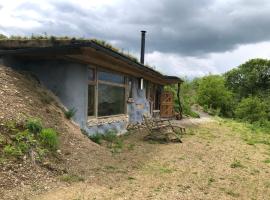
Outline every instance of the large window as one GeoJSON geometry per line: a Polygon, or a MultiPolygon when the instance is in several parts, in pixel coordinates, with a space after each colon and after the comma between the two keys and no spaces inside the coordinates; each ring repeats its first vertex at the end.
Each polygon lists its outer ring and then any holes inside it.
{"type": "Polygon", "coordinates": [[[127,88],[125,77],[122,75],[105,71],[96,71],[89,68],[88,77],[89,82],[88,87],[88,116],[94,116],[98,117],[114,115],[123,114],[126,112],[126,98],[127,88]]]}
{"type": "Polygon", "coordinates": [[[98,116],[106,116],[111,115],[124,114],[125,112],[125,108],[124,110],[125,104],[125,88],[123,87],[114,86],[107,84],[99,84],[98,91],[98,116]]]}

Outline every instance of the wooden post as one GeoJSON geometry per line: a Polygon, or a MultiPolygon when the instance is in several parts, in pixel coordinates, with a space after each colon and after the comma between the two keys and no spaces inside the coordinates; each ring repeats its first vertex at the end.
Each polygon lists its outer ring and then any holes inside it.
{"type": "Polygon", "coordinates": [[[183,117],[182,113],[183,111],[183,110],[180,98],[180,90],[181,84],[179,81],[177,91],[177,96],[179,107],[179,119],[182,119],[183,117]]]}

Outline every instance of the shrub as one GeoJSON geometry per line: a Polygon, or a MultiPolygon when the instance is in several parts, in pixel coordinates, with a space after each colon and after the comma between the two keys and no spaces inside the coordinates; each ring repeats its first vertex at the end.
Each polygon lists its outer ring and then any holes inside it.
{"type": "Polygon", "coordinates": [[[36,134],[41,132],[42,128],[42,124],[40,120],[41,119],[37,119],[31,118],[27,120],[26,124],[26,128],[32,133],[36,134]]]}
{"type": "Polygon", "coordinates": [[[15,135],[16,143],[16,147],[23,153],[28,153],[30,149],[36,145],[37,143],[37,141],[35,139],[33,134],[29,132],[29,131],[27,128],[26,130],[19,132],[15,135]]]}
{"type": "Polygon", "coordinates": [[[64,112],[65,116],[67,119],[71,119],[75,114],[77,111],[75,108],[73,108],[69,109],[69,110],[64,112]]]}
{"type": "Polygon", "coordinates": [[[46,128],[48,129],[43,129],[40,133],[39,135],[40,141],[44,147],[48,149],[53,151],[57,150],[58,146],[59,143],[58,138],[56,131],[50,128],[46,128]]]}
{"type": "Polygon", "coordinates": [[[220,109],[220,114],[224,116],[228,116],[228,117],[232,116],[232,111],[234,106],[233,103],[233,96],[231,92],[225,87],[225,82],[224,77],[216,75],[209,75],[199,80],[199,84],[197,94],[198,92],[198,103],[203,107],[207,106],[207,107],[215,110],[220,109]]]}
{"type": "Polygon", "coordinates": [[[97,134],[90,135],[89,138],[94,142],[98,144],[101,144],[102,136],[101,134],[95,133],[97,134]]]}
{"type": "Polygon", "coordinates": [[[238,104],[236,108],[235,113],[236,118],[252,123],[261,121],[261,122],[269,120],[268,119],[268,115],[266,111],[268,109],[266,103],[261,100],[257,97],[251,97],[250,95],[250,97],[242,99],[240,103],[238,104]]]}

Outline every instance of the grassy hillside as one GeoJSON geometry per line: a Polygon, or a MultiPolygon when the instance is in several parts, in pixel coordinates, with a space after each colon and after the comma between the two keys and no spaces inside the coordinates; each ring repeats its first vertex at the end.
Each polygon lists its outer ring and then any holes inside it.
{"type": "Polygon", "coordinates": [[[54,95],[40,84],[35,77],[24,72],[20,73],[4,66],[0,66],[0,165],[0,194],[3,199],[17,199],[16,195],[29,192],[37,193],[47,188],[56,187],[58,180],[62,177],[85,177],[89,176],[88,169],[98,166],[102,163],[106,163],[106,160],[111,161],[110,152],[94,143],[81,133],[80,128],[71,121],[66,118],[62,106],[54,95]]]}

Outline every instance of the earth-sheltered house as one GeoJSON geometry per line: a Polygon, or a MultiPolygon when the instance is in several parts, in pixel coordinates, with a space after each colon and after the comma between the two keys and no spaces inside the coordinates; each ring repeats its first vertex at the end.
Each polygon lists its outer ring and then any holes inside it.
{"type": "MultiPolygon", "coordinates": [[[[14,39],[0,40],[0,64],[19,70],[27,71],[34,75],[39,81],[56,95],[67,109],[77,109],[73,118],[88,134],[105,133],[108,131],[113,130],[119,133],[124,133],[128,124],[138,123],[142,122],[144,114],[152,115],[162,110],[161,105],[161,96],[164,85],[179,83],[183,81],[176,77],[166,76],[122,53],[92,40],[42,39],[37,40],[29,39],[19,40],[14,39]]],[[[173,115],[173,111],[170,111],[166,116],[173,115]]]]}

